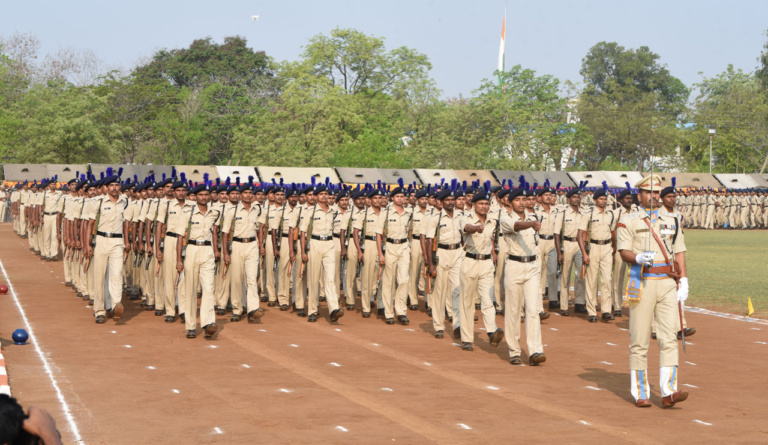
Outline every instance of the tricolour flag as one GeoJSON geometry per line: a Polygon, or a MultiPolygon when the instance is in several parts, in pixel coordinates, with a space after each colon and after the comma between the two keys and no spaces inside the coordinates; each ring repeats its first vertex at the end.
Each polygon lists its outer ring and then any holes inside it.
{"type": "Polygon", "coordinates": [[[503,81],[503,74],[505,70],[505,41],[506,19],[506,7],[505,9],[503,24],[501,34],[500,46],[498,60],[498,70],[499,84],[504,90],[503,81]]]}

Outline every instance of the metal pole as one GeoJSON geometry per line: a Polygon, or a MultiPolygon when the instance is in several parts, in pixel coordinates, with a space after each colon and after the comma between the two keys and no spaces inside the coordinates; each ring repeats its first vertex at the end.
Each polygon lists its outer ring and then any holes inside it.
{"type": "Polygon", "coordinates": [[[713,138],[711,134],[710,135],[710,143],[709,162],[709,172],[711,175],[712,171],[712,144],[713,138]]]}

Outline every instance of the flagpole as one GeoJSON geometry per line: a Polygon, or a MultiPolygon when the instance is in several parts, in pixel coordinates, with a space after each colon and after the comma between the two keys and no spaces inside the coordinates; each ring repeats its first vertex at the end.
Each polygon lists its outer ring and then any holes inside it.
{"type": "Polygon", "coordinates": [[[506,23],[506,4],[505,6],[504,15],[502,28],[501,33],[500,45],[497,68],[498,72],[498,79],[500,88],[503,94],[505,92],[505,88],[503,80],[505,69],[505,45],[506,23]]]}

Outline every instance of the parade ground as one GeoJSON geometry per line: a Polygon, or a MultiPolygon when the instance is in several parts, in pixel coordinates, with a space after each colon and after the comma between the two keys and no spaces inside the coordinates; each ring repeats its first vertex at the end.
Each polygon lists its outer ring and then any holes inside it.
{"type": "MultiPolygon", "coordinates": [[[[423,311],[409,314],[410,326],[386,325],[382,319],[362,319],[358,310],[349,312],[337,323],[329,324],[327,307],[322,303],[318,323],[269,307],[260,324],[231,323],[228,317],[217,317],[219,331],[213,339],[186,339],[183,323],[168,324],[125,297],[126,313],[118,323],[94,324],[91,308],[63,284],[62,262],[44,262],[28,251],[27,241],[15,236],[9,223],[0,225],[0,281],[11,288],[7,295],[0,296],[0,339],[12,393],[23,405],[43,407],[53,414],[65,443],[108,444],[173,443],[399,443],[507,443],[520,440],[530,443],[765,443],[768,439],[764,418],[768,387],[762,379],[768,358],[768,322],[688,310],[687,321],[698,330],[680,353],[680,389],[691,392],[688,401],[663,411],[658,390],[658,346],[653,342],[648,356],[653,408],[636,409],[629,388],[627,316],[610,323],[589,324],[583,317],[562,317],[555,313],[541,325],[547,360],[541,367],[510,366],[505,342],[492,349],[479,321],[474,352],[465,352],[452,338],[434,339],[430,317],[423,311]],[[31,338],[26,346],[13,345],[10,334],[19,327],[29,331],[31,338]]],[[[716,245],[690,254],[691,306],[696,306],[697,288],[703,280],[725,280],[724,286],[746,285],[736,272],[723,272],[731,255],[763,275],[766,232],[744,232],[738,236],[756,236],[754,255],[716,245]]],[[[733,307],[713,300],[710,309],[733,307]]]]}

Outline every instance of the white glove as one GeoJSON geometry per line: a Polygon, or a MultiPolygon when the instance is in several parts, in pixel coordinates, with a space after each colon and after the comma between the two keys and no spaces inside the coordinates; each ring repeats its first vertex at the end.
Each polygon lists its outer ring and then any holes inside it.
{"type": "Polygon", "coordinates": [[[655,255],[653,252],[645,251],[643,253],[637,254],[635,260],[636,264],[642,264],[650,266],[652,265],[655,257],[655,255]]]}
{"type": "Polygon", "coordinates": [[[679,286],[677,292],[677,302],[684,302],[687,300],[689,293],[688,279],[685,277],[679,279],[679,286]]]}

